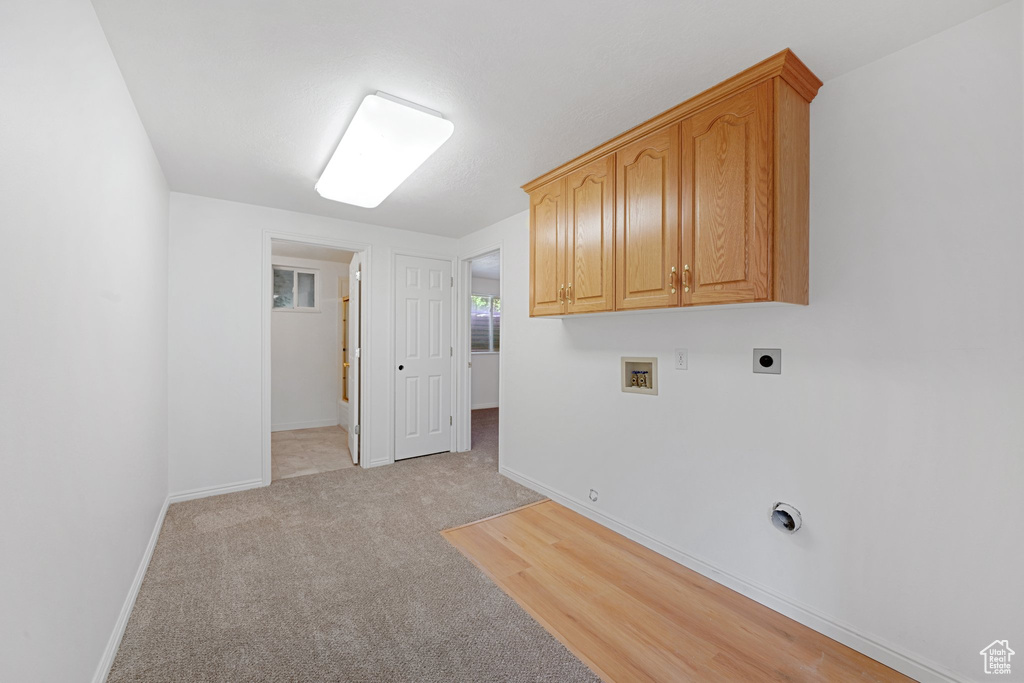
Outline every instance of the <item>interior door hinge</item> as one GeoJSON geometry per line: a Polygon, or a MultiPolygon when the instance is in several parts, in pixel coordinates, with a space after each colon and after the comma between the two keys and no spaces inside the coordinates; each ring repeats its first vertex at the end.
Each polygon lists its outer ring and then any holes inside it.
{"type": "Polygon", "coordinates": [[[454,417],[450,416],[450,426],[453,425],[453,418],[454,417]]]}
{"type": "Polygon", "coordinates": [[[450,278],[450,283],[453,288],[454,286],[454,278],[452,275],[450,278]]]}
{"type": "Polygon", "coordinates": [[[361,270],[357,270],[355,274],[355,277],[357,281],[361,281],[361,270]]]}
{"type": "Polygon", "coordinates": [[[453,357],[454,354],[453,347],[450,347],[450,357],[453,357]]]}
{"type": "Polygon", "coordinates": [[[361,429],[361,425],[358,424],[354,426],[354,432],[357,436],[360,435],[361,429]]]}
{"type": "Polygon", "coordinates": [[[354,351],[355,358],[357,358],[357,359],[361,357],[361,348],[356,348],[354,351]]]}

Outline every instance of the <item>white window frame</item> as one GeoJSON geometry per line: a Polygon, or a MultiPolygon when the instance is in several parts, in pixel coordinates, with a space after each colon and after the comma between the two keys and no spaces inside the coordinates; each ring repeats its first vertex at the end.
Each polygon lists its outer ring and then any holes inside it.
{"type": "MultiPolygon", "coordinates": [[[[501,299],[500,295],[482,294],[474,294],[470,296],[473,296],[484,298],[488,298],[491,302],[489,310],[488,325],[488,332],[489,350],[473,350],[471,347],[471,354],[485,354],[496,355],[500,354],[500,350],[494,350],[494,328],[493,323],[494,319],[493,312],[493,299],[497,298],[501,299]]],[[[472,335],[472,325],[470,325],[470,335],[472,335]]],[[[470,309],[472,312],[472,303],[470,309]]]]}
{"type": "Polygon", "coordinates": [[[293,299],[293,307],[277,307],[273,306],[273,299],[271,299],[271,307],[273,312],[286,312],[317,313],[321,312],[320,304],[321,300],[320,283],[321,278],[317,269],[305,268],[281,264],[283,265],[272,265],[271,280],[273,284],[274,276],[274,271],[281,270],[293,271],[293,285],[292,289],[293,299]],[[313,275],[314,279],[314,307],[301,307],[297,305],[298,299],[298,275],[301,273],[313,275]]]}

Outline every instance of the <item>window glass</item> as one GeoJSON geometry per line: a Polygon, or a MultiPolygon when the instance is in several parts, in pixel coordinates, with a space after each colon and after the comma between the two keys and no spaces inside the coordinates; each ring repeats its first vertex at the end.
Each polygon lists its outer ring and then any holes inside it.
{"type": "Polygon", "coordinates": [[[317,272],[313,271],[282,266],[273,266],[273,309],[284,310],[318,312],[317,272]]]}
{"type": "Polygon", "coordinates": [[[471,351],[490,351],[490,297],[473,295],[471,299],[471,351]]]}
{"type": "Polygon", "coordinates": [[[273,288],[273,308],[293,308],[294,271],[290,270],[274,268],[273,288]]]}
{"type": "Polygon", "coordinates": [[[492,297],[492,311],[491,315],[492,319],[492,350],[496,352],[500,351],[500,324],[501,314],[500,297],[492,297]]]}
{"type": "Polygon", "coordinates": [[[471,295],[471,351],[478,352],[498,352],[500,348],[500,321],[501,309],[499,297],[471,295]]]}
{"type": "Polygon", "coordinates": [[[298,282],[298,298],[296,306],[306,308],[315,308],[315,277],[313,273],[307,273],[297,272],[298,282]]]}

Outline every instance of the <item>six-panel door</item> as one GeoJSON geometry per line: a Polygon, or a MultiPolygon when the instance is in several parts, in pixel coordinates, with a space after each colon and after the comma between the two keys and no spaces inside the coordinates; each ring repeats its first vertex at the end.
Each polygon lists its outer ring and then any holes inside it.
{"type": "Polygon", "coordinates": [[[566,177],[567,237],[566,301],[568,313],[598,312],[614,310],[614,208],[615,204],[614,187],[615,166],[613,154],[592,162],[566,177]]]}
{"type": "Polygon", "coordinates": [[[684,303],[705,304],[766,300],[770,297],[769,201],[770,197],[771,83],[765,83],[741,92],[681,122],[682,152],[682,183],[683,259],[685,281],[684,303]]]}
{"type": "Polygon", "coordinates": [[[616,206],[617,210],[615,264],[616,297],[615,306],[616,310],[677,306],[679,302],[678,278],[680,229],[678,213],[679,189],[679,126],[674,124],[658,130],[618,150],[616,154],[616,206]]]}
{"type": "Polygon", "coordinates": [[[530,316],[556,315],[565,313],[565,273],[566,245],[564,179],[558,179],[535,190],[530,196],[530,316]]]}
{"type": "Polygon", "coordinates": [[[452,262],[437,259],[395,255],[395,356],[397,365],[395,375],[395,460],[451,450],[452,408],[452,363],[453,351],[451,335],[452,293],[452,262]]]}

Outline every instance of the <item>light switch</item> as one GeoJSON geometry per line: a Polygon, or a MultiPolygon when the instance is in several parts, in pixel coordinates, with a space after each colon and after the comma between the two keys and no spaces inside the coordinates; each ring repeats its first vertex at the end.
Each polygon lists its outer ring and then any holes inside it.
{"type": "Polygon", "coordinates": [[[680,370],[688,370],[688,353],[686,348],[677,348],[675,351],[675,369],[680,370]]]}

